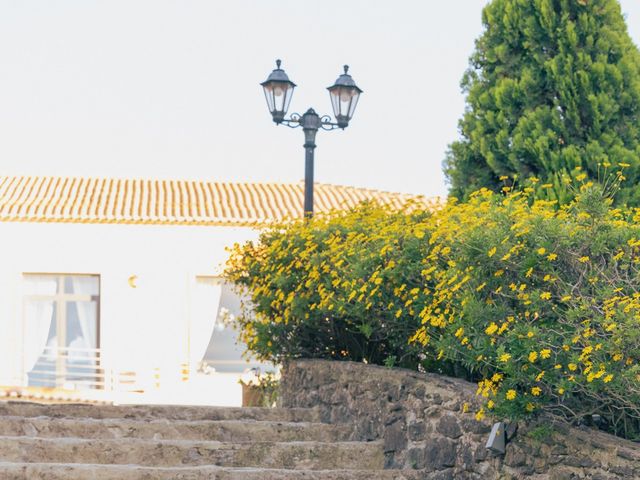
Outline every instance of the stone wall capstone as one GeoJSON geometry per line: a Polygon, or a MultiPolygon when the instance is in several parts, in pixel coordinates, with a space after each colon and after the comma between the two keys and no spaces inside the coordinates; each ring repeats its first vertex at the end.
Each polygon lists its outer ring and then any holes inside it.
{"type": "Polygon", "coordinates": [[[353,427],[352,440],[383,440],[387,468],[419,469],[425,472],[425,479],[546,479],[555,480],[586,479],[599,480],[622,479],[640,479],[640,445],[595,430],[569,427],[559,423],[520,424],[516,436],[508,443],[505,455],[495,455],[485,448],[492,420],[477,421],[474,416],[477,405],[475,394],[476,386],[463,380],[393,368],[388,368],[357,363],[319,360],[295,360],[284,364],[281,386],[281,403],[283,407],[317,408],[323,421],[333,423],[350,423],[353,427]]]}

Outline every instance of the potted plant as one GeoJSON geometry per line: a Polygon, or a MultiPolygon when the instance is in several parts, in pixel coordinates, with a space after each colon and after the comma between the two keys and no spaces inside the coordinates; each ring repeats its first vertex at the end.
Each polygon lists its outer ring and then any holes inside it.
{"type": "Polygon", "coordinates": [[[271,371],[261,374],[259,369],[254,368],[247,371],[239,380],[242,387],[242,407],[274,407],[278,397],[280,373],[271,371]]]}

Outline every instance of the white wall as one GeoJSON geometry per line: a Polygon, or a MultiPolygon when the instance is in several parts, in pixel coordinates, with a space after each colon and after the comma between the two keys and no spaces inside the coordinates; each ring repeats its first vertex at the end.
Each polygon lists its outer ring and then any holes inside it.
{"type": "Polygon", "coordinates": [[[187,358],[187,327],[189,311],[189,289],[197,275],[218,275],[227,255],[224,247],[258,237],[258,231],[245,227],[218,227],[147,225],[36,223],[7,223],[0,223],[0,351],[0,385],[17,385],[21,379],[22,335],[22,274],[27,273],[60,273],[99,274],[101,279],[100,298],[101,345],[104,363],[113,368],[127,369],[135,365],[162,366],[166,364],[176,365],[187,358]],[[137,288],[132,288],[127,280],[133,275],[137,276],[137,288]]]}

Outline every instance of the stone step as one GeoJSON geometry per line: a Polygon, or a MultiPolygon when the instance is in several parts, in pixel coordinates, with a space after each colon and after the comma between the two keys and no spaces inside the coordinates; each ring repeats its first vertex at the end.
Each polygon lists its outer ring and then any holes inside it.
{"type": "Polygon", "coordinates": [[[384,463],[383,449],[380,442],[285,442],[232,443],[174,440],[158,440],[118,439],[106,440],[62,438],[10,437],[4,436],[0,438],[0,462],[19,462],[65,463],[135,465],[161,467],[213,465],[217,466],[320,470],[333,469],[358,470],[382,470],[384,463]]]}
{"type": "Polygon", "coordinates": [[[185,467],[167,468],[145,467],[130,465],[63,464],[21,463],[0,463],[0,478],[4,480],[192,480],[414,480],[432,478],[418,471],[386,470],[371,471],[341,470],[292,470],[270,469],[226,468],[206,466],[200,467],[185,467]]]}
{"type": "Polygon", "coordinates": [[[296,422],[319,422],[319,412],[311,409],[248,408],[230,407],[179,406],[171,405],[126,405],[122,406],[108,405],[75,404],[71,403],[63,404],[49,404],[33,402],[9,401],[0,401],[0,416],[15,416],[32,417],[43,416],[55,418],[93,418],[97,419],[114,418],[124,418],[146,420],[158,419],[181,420],[254,420],[296,422]]]}
{"type": "Polygon", "coordinates": [[[304,422],[285,422],[242,420],[143,420],[122,418],[111,419],[77,418],[23,417],[6,416],[0,418],[0,436],[22,436],[52,438],[57,437],[67,438],[102,439],[134,438],[152,440],[174,439],[180,440],[235,442],[263,442],[314,441],[321,442],[344,441],[348,440],[352,429],[347,426],[304,422]]]}

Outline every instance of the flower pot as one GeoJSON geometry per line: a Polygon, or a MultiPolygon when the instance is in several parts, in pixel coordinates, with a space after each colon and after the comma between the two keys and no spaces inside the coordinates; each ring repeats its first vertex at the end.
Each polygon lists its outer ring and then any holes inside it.
{"type": "Polygon", "coordinates": [[[264,401],[264,396],[262,390],[259,386],[250,385],[246,385],[242,384],[242,407],[258,407],[263,405],[264,401]]]}

